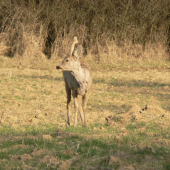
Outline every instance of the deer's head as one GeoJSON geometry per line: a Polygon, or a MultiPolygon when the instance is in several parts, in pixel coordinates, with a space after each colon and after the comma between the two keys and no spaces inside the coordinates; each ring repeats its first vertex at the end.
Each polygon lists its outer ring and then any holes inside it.
{"type": "Polygon", "coordinates": [[[56,69],[60,70],[61,69],[63,71],[73,71],[79,67],[80,67],[79,57],[82,52],[82,46],[78,44],[78,41],[76,35],[73,40],[73,42],[71,46],[70,52],[67,57],[64,58],[60,65],[56,66],[56,69]]]}

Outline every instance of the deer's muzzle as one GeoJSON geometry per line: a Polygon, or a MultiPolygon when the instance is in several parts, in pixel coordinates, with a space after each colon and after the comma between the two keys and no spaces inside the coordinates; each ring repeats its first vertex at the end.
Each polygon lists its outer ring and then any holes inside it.
{"type": "Polygon", "coordinates": [[[56,66],[56,69],[61,70],[63,69],[59,66],[56,66]]]}

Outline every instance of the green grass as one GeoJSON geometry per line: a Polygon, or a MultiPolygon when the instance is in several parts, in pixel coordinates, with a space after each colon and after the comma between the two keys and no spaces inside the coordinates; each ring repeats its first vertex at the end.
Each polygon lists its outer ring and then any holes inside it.
{"type": "Polygon", "coordinates": [[[136,129],[136,125],[130,124],[128,125],[127,125],[126,129],[132,131],[134,131],[136,129]]]}
{"type": "MultiPolygon", "coordinates": [[[[156,152],[157,153],[147,152],[139,148],[131,147],[131,142],[135,146],[141,143],[147,143],[149,136],[146,135],[146,132],[134,132],[136,126],[129,124],[127,127],[127,129],[133,132],[122,138],[121,142],[115,138],[110,139],[105,137],[100,137],[95,140],[92,136],[98,134],[98,132],[93,132],[92,129],[94,127],[79,127],[75,128],[71,127],[67,127],[61,130],[61,134],[57,135],[55,132],[55,128],[46,127],[43,131],[42,128],[32,128],[26,127],[25,132],[21,134],[7,127],[2,133],[0,137],[1,139],[2,135],[5,140],[1,142],[0,147],[0,160],[6,159],[10,159],[8,155],[16,155],[31,154],[34,150],[38,150],[43,149],[47,151],[53,150],[51,157],[52,156],[56,157],[59,159],[65,161],[71,159],[78,156],[82,166],[81,168],[86,167],[89,165],[93,166],[93,160],[95,163],[103,168],[108,165],[104,158],[108,156],[113,154],[114,156],[118,155],[120,160],[124,161],[126,155],[126,163],[141,163],[145,159],[145,155],[151,155],[153,161],[161,157],[167,158],[170,148],[166,148],[164,147],[160,148],[153,146],[156,152]],[[42,136],[40,136],[44,134],[50,134],[54,137],[52,140],[43,140],[42,136]],[[28,147],[26,148],[21,148],[20,144],[28,147]],[[125,154],[119,155],[120,151],[125,154]],[[15,148],[16,145],[20,146],[17,148],[15,148]],[[84,136],[80,135],[84,133],[84,136]],[[30,137],[34,135],[34,138],[30,137]],[[5,149],[5,151],[1,150],[5,149]],[[71,150],[71,152],[68,151],[71,150]]],[[[40,168],[44,167],[46,165],[38,162],[46,155],[49,153],[45,152],[36,157],[31,156],[31,160],[27,164],[31,166],[33,165],[40,168]]],[[[11,160],[7,167],[14,166],[12,167],[22,166],[22,164],[18,158],[15,163],[11,160]]],[[[0,161],[0,168],[8,164],[0,161]]],[[[164,162],[164,167],[168,168],[169,164],[166,162],[164,162]]],[[[109,134],[114,128],[108,127],[109,134]]],[[[151,127],[147,130],[154,130],[155,126],[151,127]]],[[[113,167],[119,168],[119,165],[113,165],[113,167]]],[[[140,126],[145,126],[145,124],[141,122],[140,126]]],[[[100,125],[96,124],[93,126],[96,127],[100,125]]],[[[152,140],[149,144],[153,145],[152,140]]],[[[120,134],[115,131],[114,134],[120,134]]],[[[55,166],[58,167],[59,163],[55,166]]],[[[107,126],[102,125],[106,128],[107,126]]]]}

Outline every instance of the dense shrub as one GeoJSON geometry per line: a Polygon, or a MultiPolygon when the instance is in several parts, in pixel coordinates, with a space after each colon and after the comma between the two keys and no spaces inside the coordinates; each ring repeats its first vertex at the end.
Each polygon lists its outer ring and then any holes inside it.
{"type": "MultiPolygon", "coordinates": [[[[148,0],[107,0],[103,1],[99,0],[64,0],[66,1],[56,0],[8,0],[4,1],[0,1],[0,42],[1,48],[0,53],[9,55],[11,57],[17,56],[28,58],[32,56],[44,58],[44,54],[49,58],[59,56],[63,56],[68,50],[70,41],[74,35],[78,36],[85,49],[84,54],[94,54],[92,55],[100,61],[102,56],[109,56],[115,55],[119,57],[125,50],[127,55],[133,56],[137,58],[142,56],[142,55],[148,46],[155,49],[159,46],[168,52],[170,43],[170,3],[166,0],[156,0],[152,1],[148,0]],[[137,48],[136,52],[133,51],[137,48]]],[[[157,49],[153,55],[157,55],[157,49]]],[[[164,52],[161,56],[165,56],[164,52]]]]}

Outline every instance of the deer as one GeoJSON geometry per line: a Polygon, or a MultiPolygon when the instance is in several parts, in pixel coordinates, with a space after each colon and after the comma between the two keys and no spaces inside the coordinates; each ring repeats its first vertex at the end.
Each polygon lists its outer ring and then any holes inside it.
{"type": "Polygon", "coordinates": [[[60,65],[56,66],[56,69],[61,70],[62,70],[65,84],[65,88],[67,96],[67,125],[71,126],[70,125],[70,121],[71,105],[71,94],[74,100],[75,114],[74,127],[77,126],[77,115],[78,111],[80,113],[81,121],[83,126],[87,126],[86,115],[87,95],[88,92],[92,85],[92,74],[90,69],[85,61],[79,58],[82,52],[82,47],[79,43],[77,37],[76,35],[73,39],[73,43],[72,43],[70,51],[67,55],[63,60],[60,65]],[[82,103],[78,103],[80,97],[82,97],[82,103]]]}

